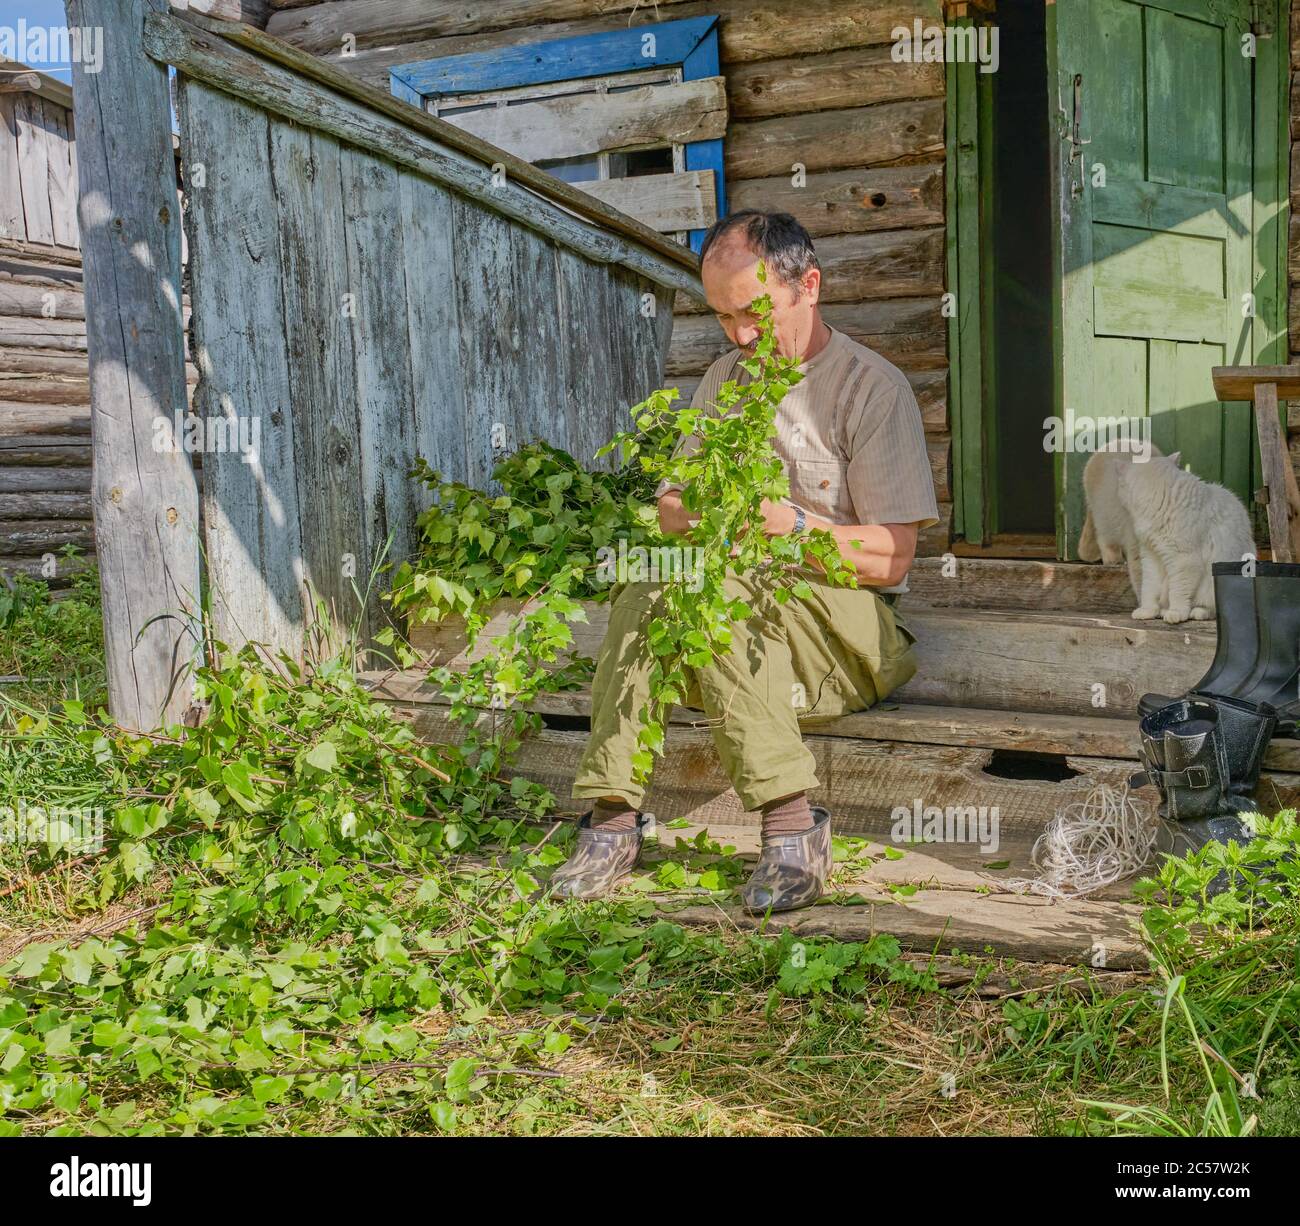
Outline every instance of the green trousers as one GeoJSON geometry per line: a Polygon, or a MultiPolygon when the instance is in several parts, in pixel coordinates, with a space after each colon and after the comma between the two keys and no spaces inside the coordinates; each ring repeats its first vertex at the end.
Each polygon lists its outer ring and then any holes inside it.
{"type": "MultiPolygon", "coordinates": [[[[745,600],[754,615],[733,626],[732,650],[708,666],[689,670],[686,705],[705,712],[723,766],[746,810],[753,811],[775,800],[818,787],[814,756],[802,742],[800,726],[871,707],[911,678],[916,671],[912,634],[901,621],[890,599],[868,588],[848,589],[810,578],[811,596],[791,598],[784,606],[756,596],[754,585],[742,575],[727,578],[728,596],[745,600]]],[[[572,789],[575,800],[619,795],[639,809],[645,789],[633,782],[632,756],[636,748],[640,712],[647,699],[653,658],[645,631],[661,600],[662,583],[633,583],[612,590],[609,625],[599,654],[592,690],[591,734],[572,789]]]]}

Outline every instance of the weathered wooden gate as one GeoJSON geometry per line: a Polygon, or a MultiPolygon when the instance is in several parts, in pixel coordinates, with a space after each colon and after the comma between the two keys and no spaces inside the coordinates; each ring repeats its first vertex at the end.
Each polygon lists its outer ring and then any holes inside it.
{"type": "MultiPolygon", "coordinates": [[[[425,493],[406,474],[421,454],[447,477],[483,485],[500,453],[540,437],[587,459],[660,379],[676,289],[700,290],[692,253],[523,162],[250,28],[167,12],[154,0],[113,0],[144,27],[107,32],[175,69],[190,258],[191,350],[201,376],[194,405],[203,455],[202,503],[207,582],[217,637],[231,645],[253,640],[300,656],[316,597],[324,600],[334,627],[359,624],[363,636],[377,629],[381,613],[366,578],[390,539],[387,561],[407,557],[425,493]]],[[[129,428],[96,409],[96,432],[129,428]]]]}

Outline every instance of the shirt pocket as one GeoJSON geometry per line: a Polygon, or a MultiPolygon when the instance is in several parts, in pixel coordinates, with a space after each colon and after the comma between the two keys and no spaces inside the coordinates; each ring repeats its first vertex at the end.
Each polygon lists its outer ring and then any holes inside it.
{"type": "Polygon", "coordinates": [[[851,518],[846,521],[847,467],[843,462],[833,460],[801,460],[791,465],[791,500],[808,511],[837,522],[851,522],[851,518]]]}

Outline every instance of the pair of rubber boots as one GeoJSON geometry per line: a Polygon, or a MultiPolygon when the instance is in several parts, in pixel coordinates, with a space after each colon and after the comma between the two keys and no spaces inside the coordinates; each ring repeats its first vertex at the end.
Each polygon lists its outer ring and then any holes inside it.
{"type": "MultiPolygon", "coordinates": [[[[745,910],[754,914],[787,911],[812,904],[822,895],[833,862],[830,815],[826,808],[812,805],[813,825],[800,833],[763,838],[759,861],[739,892],[745,910]]],[[[645,815],[639,813],[635,830],[608,830],[592,825],[590,812],[580,819],[575,847],[568,860],[555,871],[546,887],[554,896],[588,900],[603,897],[637,865],[644,838],[645,815]]]]}
{"type": "MultiPolygon", "coordinates": [[[[1300,564],[1254,562],[1252,574],[1243,573],[1246,563],[1214,563],[1212,568],[1216,603],[1217,649],[1209,670],[1183,697],[1232,698],[1249,705],[1273,707],[1277,714],[1277,736],[1295,736],[1300,725],[1300,564]]],[[[1138,712],[1143,718],[1176,701],[1177,697],[1153,693],[1142,696],[1138,712]]]]}
{"type": "MultiPolygon", "coordinates": [[[[1249,576],[1238,563],[1213,564],[1218,640],[1215,657],[1205,676],[1182,698],[1158,694],[1145,694],[1140,701],[1140,754],[1145,770],[1131,779],[1133,785],[1153,784],[1162,794],[1159,815],[1167,821],[1158,849],[1182,856],[1211,842],[1247,844],[1254,835],[1240,817],[1257,809],[1253,797],[1267,744],[1278,732],[1295,733],[1300,706],[1300,565],[1260,562],[1249,576]]],[[[1227,873],[1219,873],[1207,891],[1212,896],[1229,886],[1227,873]]]]}

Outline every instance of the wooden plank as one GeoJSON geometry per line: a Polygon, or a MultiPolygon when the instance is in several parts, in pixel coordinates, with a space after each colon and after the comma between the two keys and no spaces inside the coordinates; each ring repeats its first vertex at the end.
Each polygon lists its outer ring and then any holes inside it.
{"type": "Polygon", "coordinates": [[[180,236],[167,71],[145,59],[139,39],[145,13],[160,0],[67,0],[68,24],[104,27],[105,44],[112,49],[95,74],[73,65],[79,179],[84,197],[95,202],[82,233],[95,447],[94,502],[96,547],[99,552],[110,711],[118,722],[145,730],[179,721],[189,702],[189,679],[174,676],[194,647],[187,623],[199,612],[198,493],[187,455],[153,449],[154,421],[185,409],[186,381],[181,313],[180,236]]]}
{"type": "Polygon", "coordinates": [[[554,406],[567,402],[564,365],[554,357],[565,350],[559,316],[555,249],[531,233],[509,225],[501,217],[471,201],[456,198],[453,208],[457,255],[455,278],[463,368],[477,373],[467,384],[465,425],[469,483],[479,488],[492,488],[491,471],[503,456],[538,438],[563,444],[555,429],[554,406]]]}
{"type": "Polygon", "coordinates": [[[75,248],[79,246],[79,234],[76,187],[73,181],[70,142],[71,138],[70,111],[46,98],[44,104],[47,132],[48,164],[48,185],[53,234],[53,240],[56,245],[75,248]]]}
{"type": "Polygon", "coordinates": [[[1115,618],[966,610],[925,610],[905,608],[902,617],[918,637],[918,674],[895,695],[903,701],[1014,710],[1135,715],[1139,698],[1146,692],[1181,693],[1206,670],[1214,654],[1214,628],[1203,623],[1166,626],[1115,618]]]}
{"type": "Polygon", "coordinates": [[[939,437],[927,436],[926,441],[927,455],[930,465],[936,501],[951,502],[951,439],[946,436],[939,437]]]}
{"type": "MultiPolygon", "coordinates": [[[[826,237],[816,242],[816,252],[823,274],[820,301],[828,303],[875,301],[892,298],[914,298],[942,294],[944,287],[944,228],[877,232],[826,237]]],[[[678,313],[704,313],[708,308],[702,300],[687,293],[678,296],[678,313]]]]}
{"type": "Polygon", "coordinates": [[[1291,564],[1300,558],[1300,490],[1283,435],[1279,414],[1277,385],[1271,382],[1259,382],[1254,387],[1255,417],[1259,443],[1262,481],[1267,491],[1269,534],[1273,560],[1291,564]]]}
{"type": "Polygon", "coordinates": [[[949,561],[933,559],[915,562],[908,576],[908,608],[916,606],[1066,612],[1084,614],[1127,614],[1136,604],[1125,566],[1012,559],[956,558],[949,561]]]}
{"type": "Polygon", "coordinates": [[[14,111],[16,123],[20,184],[28,241],[50,244],[55,242],[50,199],[49,164],[51,136],[47,124],[43,101],[37,94],[23,93],[14,96],[14,111]]]}
{"type": "Polygon", "coordinates": [[[202,375],[193,410],[206,421],[235,418],[244,437],[256,445],[252,460],[244,453],[215,451],[204,454],[203,521],[215,637],[235,650],[250,640],[301,658],[306,610],[294,441],[300,426],[291,409],[288,356],[280,279],[282,260],[267,117],[256,109],[200,83],[181,79],[178,95],[185,164],[206,167],[205,185],[189,190],[190,284],[196,312],[194,332],[202,375]]]}
{"type": "Polygon", "coordinates": [[[82,261],[80,252],[49,244],[40,244],[20,239],[0,237],[0,256],[9,257],[17,255],[57,264],[62,264],[70,268],[80,268],[82,261]]]}
{"type": "Polygon", "coordinates": [[[5,492],[0,483],[0,520],[88,520],[92,519],[90,492],[25,490],[20,492],[5,492]]]}
{"type": "Polygon", "coordinates": [[[944,97],[944,71],[942,63],[895,61],[892,45],[877,45],[728,66],[727,93],[732,118],[739,120],[765,118],[778,115],[867,106],[901,99],[944,97]]]}
{"type": "MultiPolygon", "coordinates": [[[[460,325],[455,294],[447,292],[445,278],[431,275],[431,270],[455,268],[455,254],[451,194],[442,186],[406,171],[400,174],[402,241],[410,373],[417,453],[427,459],[435,470],[454,480],[468,475],[465,432],[465,370],[461,365],[459,345],[460,325]]],[[[432,502],[432,493],[412,483],[412,494],[419,511],[432,502]]]]}
{"type": "Polygon", "coordinates": [[[808,174],[802,186],[795,186],[789,173],[767,178],[741,180],[728,185],[732,207],[768,209],[792,213],[814,237],[878,230],[911,229],[944,224],[942,164],[928,163],[910,166],[849,169],[808,174]]]}
{"type": "MultiPolygon", "coordinates": [[[[1115,617],[1073,615],[1060,612],[1030,613],[912,606],[905,598],[899,615],[917,638],[918,674],[890,698],[895,702],[1014,711],[1129,717],[1136,713],[1138,699],[1146,692],[1182,693],[1208,668],[1215,649],[1214,627],[1205,623],[1156,624],[1115,617]]],[[[412,629],[412,640],[421,650],[434,651],[436,662],[459,667],[478,655],[461,656],[464,647],[454,624],[412,629]]],[[[605,604],[587,605],[588,623],[574,626],[575,651],[595,658],[609,614],[605,604]]],[[[503,605],[496,634],[506,624],[513,606],[503,605]]]]}
{"type": "Polygon", "coordinates": [[[721,76],[598,94],[563,95],[532,102],[452,113],[443,117],[447,122],[495,146],[534,161],[573,157],[617,149],[654,148],[672,144],[720,138],[727,130],[726,88],[721,76]]]}
{"type": "Polygon", "coordinates": [[[661,232],[706,228],[717,218],[714,171],[705,170],[642,176],[632,178],[583,181],[580,185],[584,191],[661,232]]]}
{"type": "Polygon", "coordinates": [[[793,173],[795,165],[801,165],[809,172],[841,169],[847,166],[864,166],[936,160],[943,155],[944,105],[937,98],[733,123],[728,129],[725,152],[727,181],[793,173]]]}
{"type": "Polygon", "coordinates": [[[1103,950],[1108,970],[1148,970],[1149,959],[1137,929],[1141,908],[1123,903],[1087,900],[1055,900],[1007,893],[983,895],[929,888],[904,899],[882,893],[864,905],[845,906],[823,905],[764,918],[750,915],[735,905],[667,906],[659,912],[668,921],[697,927],[737,929],[771,934],[789,931],[799,938],[826,937],[841,941],[864,942],[879,932],[894,935],[902,948],[929,955],[938,947],[982,958],[989,951],[1022,962],[1038,962],[1092,967],[1103,950]]]}
{"type": "MultiPolygon", "coordinates": [[[[406,265],[402,244],[401,197],[397,167],[360,150],[344,146],[340,166],[349,293],[355,297],[355,310],[350,319],[360,451],[360,499],[367,550],[357,576],[363,589],[374,566],[407,560],[412,551],[417,510],[416,491],[408,476],[416,454],[416,432],[410,359],[404,339],[410,334],[404,277],[393,274],[406,265]]],[[[386,585],[382,580],[373,585],[366,617],[372,634],[386,623],[384,610],[379,598],[386,585]]],[[[436,283],[454,275],[449,265],[423,270],[436,283]]]]}
{"type": "MultiPolygon", "coordinates": [[[[602,329],[593,322],[592,327],[601,334],[602,367],[608,380],[608,389],[592,386],[585,409],[580,402],[575,406],[586,457],[595,455],[591,445],[600,434],[606,442],[616,432],[634,426],[628,411],[663,384],[663,362],[673,321],[671,300],[664,291],[639,278],[623,275],[597,288],[588,312],[604,313],[606,321],[602,329]],[[657,289],[657,297],[648,296],[657,289]]],[[[576,350],[569,355],[570,373],[581,366],[584,355],[576,350]]],[[[600,463],[607,468],[613,461],[608,457],[600,463]]]]}
{"type": "Polygon", "coordinates": [[[22,204],[17,137],[17,124],[15,98],[11,96],[0,96],[0,238],[19,240],[25,240],[27,236],[22,204]]]}
{"type": "Polygon", "coordinates": [[[76,137],[76,125],[74,112],[69,108],[66,112],[68,139],[67,151],[69,160],[68,181],[68,196],[70,201],[73,232],[73,244],[77,249],[76,255],[80,258],[80,187],[78,165],[75,145],[76,137]]]}
{"type": "MultiPolygon", "coordinates": [[[[865,740],[1090,757],[1136,759],[1138,753],[1137,724],[1128,718],[1003,711],[917,704],[899,704],[892,701],[869,710],[805,725],[807,734],[865,740]]],[[[365,682],[377,698],[406,707],[449,705],[422,667],[395,673],[369,673],[365,682]]],[[[529,708],[542,714],[581,720],[591,717],[590,687],[548,695],[529,708]]],[[[1300,741],[1273,741],[1265,761],[1270,769],[1289,771],[1300,769],[1300,741]]],[[[673,725],[698,726],[701,712],[674,706],[669,717],[673,725]]],[[[427,646],[433,639],[427,627],[412,639],[427,646]]]]}
{"type": "Polygon", "coordinates": [[[1284,400],[1300,399],[1300,365],[1279,365],[1275,366],[1225,366],[1215,367],[1212,372],[1213,385],[1217,399],[1224,401],[1252,400],[1256,385],[1262,381],[1276,385],[1278,399],[1284,400]]]}
{"type": "Polygon", "coordinates": [[[457,305],[462,369],[474,373],[474,379],[466,379],[464,428],[467,461],[466,482],[479,489],[489,488],[492,470],[500,458],[524,444],[513,417],[515,400],[521,390],[515,381],[523,330],[520,314],[525,304],[514,296],[511,227],[503,218],[468,199],[453,197],[452,214],[457,255],[454,288],[457,305]]]}
{"type": "Polygon", "coordinates": [[[321,599],[333,626],[324,627],[330,646],[341,647],[341,630],[363,614],[354,585],[363,590],[370,550],[358,491],[362,486],[356,376],[350,320],[345,317],[350,295],[341,175],[341,145],[326,134],[274,121],[270,125],[271,162],[280,233],[281,284],[288,351],[288,385],[299,515],[302,526],[302,573],[314,599],[321,599]]]}
{"type": "MultiPolygon", "coordinates": [[[[736,62],[890,42],[892,29],[918,17],[925,21],[939,20],[937,0],[879,0],[869,5],[846,6],[839,0],[806,0],[794,6],[787,0],[716,0],[692,3],[663,0],[651,7],[642,0],[496,0],[487,11],[450,0],[336,0],[272,13],[267,25],[268,32],[305,50],[325,54],[337,52],[345,35],[353,38],[358,49],[382,44],[397,49],[401,57],[390,62],[423,58],[423,50],[409,45],[424,38],[452,43],[450,36],[478,36],[473,46],[461,43],[429,54],[448,54],[494,44],[482,41],[484,31],[496,32],[542,22],[554,37],[702,15],[720,15],[723,61],[736,62]],[[604,19],[575,29],[573,23],[593,16],[604,19]]],[[[518,34],[497,35],[497,42],[518,42],[518,34]]]]}
{"type": "Polygon", "coordinates": [[[615,431],[628,425],[626,420],[611,421],[615,391],[620,385],[615,331],[605,313],[615,287],[601,277],[599,268],[571,252],[562,250],[557,253],[558,297],[556,307],[575,337],[584,337],[584,344],[563,351],[566,373],[564,420],[569,452],[586,465],[594,462],[595,452],[610,439],[615,431]]]}
{"type": "Polygon", "coordinates": [[[698,277],[698,262],[690,251],[513,155],[497,149],[326,62],[245,25],[217,22],[197,16],[187,22],[149,20],[145,38],[152,54],[224,88],[253,89],[259,102],[297,121],[320,126],[361,147],[370,148],[458,190],[493,201],[494,207],[581,250],[600,262],[621,261],[646,273],[659,283],[690,289],[698,277]],[[492,167],[500,163],[508,180],[502,185],[492,167]],[[238,48],[247,47],[258,53],[252,57],[238,48]],[[195,30],[211,31],[206,41],[195,30]],[[595,225],[582,225],[570,213],[595,225]]]}
{"type": "Polygon", "coordinates": [[[400,64],[392,70],[392,87],[395,94],[409,90],[417,106],[425,98],[458,98],[502,89],[537,88],[538,96],[572,91],[569,82],[645,70],[692,65],[684,80],[719,74],[716,64],[709,71],[694,71],[699,56],[707,57],[707,45],[716,42],[717,18],[704,16],[656,23],[651,44],[629,27],[573,38],[548,38],[539,44],[526,42],[465,54],[400,64]]]}
{"type": "Polygon", "coordinates": [[[42,71],[32,70],[26,65],[0,54],[0,80],[5,79],[9,74],[18,73],[17,79],[21,81],[21,88],[36,90],[46,99],[51,100],[64,109],[71,110],[73,103],[73,92],[71,86],[59,78],[42,71]]]}
{"type": "Polygon", "coordinates": [[[0,78],[0,93],[15,93],[39,91],[40,87],[40,78],[36,72],[21,72],[11,77],[0,78]]]}

